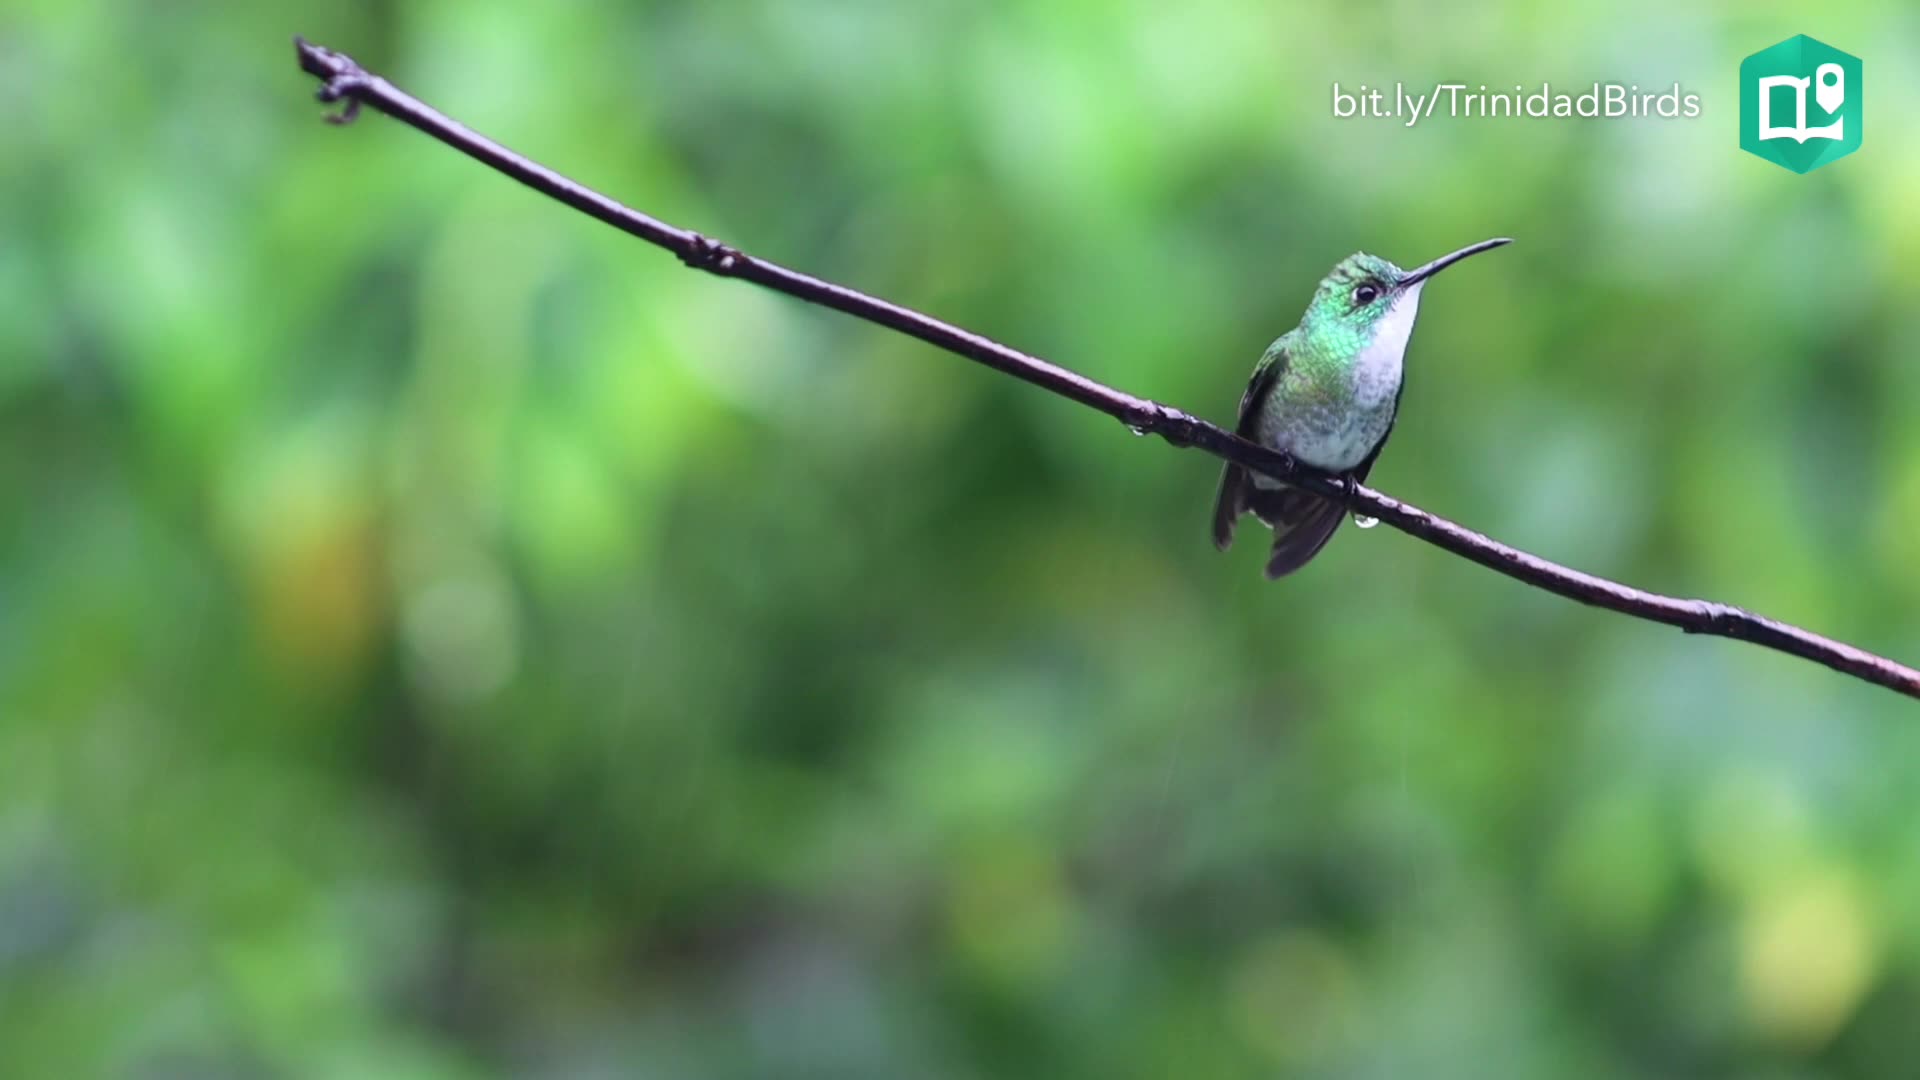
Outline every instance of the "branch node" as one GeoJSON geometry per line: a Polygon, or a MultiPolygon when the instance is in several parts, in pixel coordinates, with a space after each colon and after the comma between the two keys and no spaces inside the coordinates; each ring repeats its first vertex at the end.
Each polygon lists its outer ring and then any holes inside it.
{"type": "Polygon", "coordinates": [[[1681,627],[1683,633],[1728,636],[1727,630],[1741,622],[1741,611],[1729,605],[1709,600],[1693,600],[1691,603],[1695,618],[1681,627]]]}
{"type": "Polygon", "coordinates": [[[348,55],[312,43],[297,35],[294,40],[302,69],[322,80],[322,85],[316,93],[316,99],[325,104],[346,101],[340,112],[327,114],[324,118],[329,124],[342,125],[351,123],[358,117],[365,95],[373,90],[375,78],[348,55]]]}
{"type": "Polygon", "coordinates": [[[1189,417],[1184,414],[1163,406],[1155,406],[1156,418],[1154,428],[1169,445],[1184,448],[1194,445],[1195,434],[1189,417]]]}
{"type": "Polygon", "coordinates": [[[737,267],[742,257],[738,250],[696,232],[690,232],[685,244],[677,253],[684,264],[690,267],[723,276],[730,275],[737,267]]]}

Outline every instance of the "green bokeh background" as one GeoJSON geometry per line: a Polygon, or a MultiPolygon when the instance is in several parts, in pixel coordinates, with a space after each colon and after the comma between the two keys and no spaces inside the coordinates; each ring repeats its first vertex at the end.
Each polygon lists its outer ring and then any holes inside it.
{"type": "Polygon", "coordinates": [[[341,49],[478,129],[663,218],[957,321],[1134,392],[1226,420],[1260,349],[1293,322],[1325,267],[1358,247],[1410,264],[1493,234],[1520,241],[1436,279],[1412,347],[1403,419],[1373,478],[1385,490],[1552,558],[1652,588],[1737,602],[1909,661],[1920,658],[1920,140],[1920,14],[1905,1],[1749,6],[1736,18],[1688,4],[1526,5],[958,2],[164,4],[10,0],[0,12],[0,1071],[9,1077],[1901,1076],[1920,1052],[1920,717],[1909,701],[1800,661],[1555,600],[1386,529],[1348,530],[1298,578],[1266,584],[1256,535],[1223,558],[1206,541],[1215,463],[900,336],[684,268],[379,116],[327,128],[287,40],[296,31],[341,49]],[[1801,177],[1738,150],[1739,59],[1800,32],[1864,58],[1872,132],[1859,154],[1801,177]],[[1331,84],[1679,82],[1703,98],[1698,120],[1333,120],[1331,84]]]}

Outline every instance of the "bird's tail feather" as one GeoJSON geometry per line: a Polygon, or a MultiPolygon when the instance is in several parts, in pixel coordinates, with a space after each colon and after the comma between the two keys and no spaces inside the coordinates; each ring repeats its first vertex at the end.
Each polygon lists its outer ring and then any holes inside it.
{"type": "Polygon", "coordinates": [[[1344,508],[1339,504],[1300,489],[1287,488],[1258,494],[1251,508],[1274,530],[1275,538],[1265,573],[1269,579],[1278,579],[1298,570],[1309,562],[1327,544],[1346,516],[1344,508]]]}

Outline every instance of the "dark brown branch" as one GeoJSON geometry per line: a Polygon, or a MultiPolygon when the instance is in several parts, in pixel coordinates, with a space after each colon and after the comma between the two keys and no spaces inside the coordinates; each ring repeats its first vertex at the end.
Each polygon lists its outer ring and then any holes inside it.
{"type": "Polygon", "coordinates": [[[1363,486],[1353,486],[1172,407],[1128,395],[1069,370],[913,310],[781,266],[660,221],[587,188],[472,131],[365,70],[346,55],[295,38],[301,69],[323,81],[319,100],[345,103],[332,122],[350,122],[363,104],[407,124],[534,189],[618,229],[675,253],[685,264],[720,276],[742,279],[882,325],[1026,381],[1118,419],[1136,432],[1157,434],[1175,446],[1191,447],[1342,502],[1424,541],[1513,578],[1579,602],[1699,633],[1738,639],[1797,656],[1920,699],[1920,672],[1863,650],[1726,604],[1660,595],[1577,571],[1509,546],[1363,486]]]}

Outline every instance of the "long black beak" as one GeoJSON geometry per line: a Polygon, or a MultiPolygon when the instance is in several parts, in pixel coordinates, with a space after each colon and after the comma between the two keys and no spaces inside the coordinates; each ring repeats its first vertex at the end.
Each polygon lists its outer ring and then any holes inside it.
{"type": "Polygon", "coordinates": [[[1511,243],[1511,238],[1493,238],[1468,246],[1436,259],[1411,271],[1400,279],[1398,286],[1402,288],[1410,287],[1467,257],[1511,243]]]}

